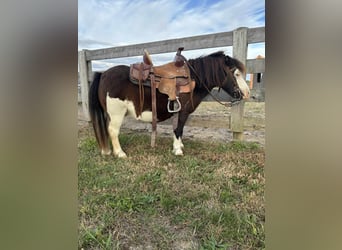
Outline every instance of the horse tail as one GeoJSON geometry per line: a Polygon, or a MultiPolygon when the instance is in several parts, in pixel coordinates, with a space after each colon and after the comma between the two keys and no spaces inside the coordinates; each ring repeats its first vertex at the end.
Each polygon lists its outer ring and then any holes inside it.
{"type": "Polygon", "coordinates": [[[102,107],[99,98],[98,93],[100,81],[102,73],[98,72],[95,72],[94,77],[94,79],[90,87],[89,92],[88,100],[89,104],[89,111],[91,120],[94,130],[96,139],[101,149],[105,149],[107,144],[108,146],[108,138],[109,138],[107,129],[107,125],[106,112],[102,107]]]}

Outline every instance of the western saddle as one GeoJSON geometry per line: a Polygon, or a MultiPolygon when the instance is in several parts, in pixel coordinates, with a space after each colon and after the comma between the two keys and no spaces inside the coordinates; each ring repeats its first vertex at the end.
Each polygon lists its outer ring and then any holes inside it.
{"type": "Polygon", "coordinates": [[[195,81],[191,80],[190,71],[185,57],[180,53],[184,48],[180,46],[177,51],[173,62],[170,62],[160,66],[154,66],[150,55],[147,50],[144,50],[143,58],[143,62],[130,65],[130,80],[131,82],[139,85],[140,107],[140,114],[142,111],[144,100],[144,86],[147,86],[151,88],[152,107],[152,135],[151,144],[154,148],[156,133],[156,122],[157,118],[156,109],[156,88],[161,93],[166,94],[169,100],[167,106],[168,112],[173,113],[178,113],[181,109],[181,104],[179,100],[179,93],[191,93],[195,86],[195,81]],[[170,108],[170,101],[177,101],[173,103],[173,109],[170,108]]]}

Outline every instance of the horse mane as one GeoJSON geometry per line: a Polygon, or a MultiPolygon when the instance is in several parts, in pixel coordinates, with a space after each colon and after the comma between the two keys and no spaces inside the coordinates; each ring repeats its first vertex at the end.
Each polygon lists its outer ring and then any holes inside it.
{"type": "Polygon", "coordinates": [[[245,73],[245,67],[241,62],[234,58],[225,55],[223,51],[219,51],[211,54],[194,59],[189,59],[188,62],[192,66],[191,73],[192,78],[196,80],[196,85],[201,88],[204,83],[207,87],[216,86],[220,87],[227,75],[224,69],[224,66],[228,66],[230,68],[237,67],[241,72],[245,73]]]}

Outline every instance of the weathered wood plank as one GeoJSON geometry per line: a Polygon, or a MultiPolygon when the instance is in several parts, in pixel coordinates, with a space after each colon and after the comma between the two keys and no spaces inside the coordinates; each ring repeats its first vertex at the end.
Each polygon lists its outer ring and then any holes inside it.
{"type": "Polygon", "coordinates": [[[257,73],[261,73],[265,72],[265,59],[248,59],[246,62],[246,70],[248,74],[257,73]]]}
{"type": "Polygon", "coordinates": [[[91,82],[92,82],[93,78],[92,63],[91,61],[87,61],[87,67],[88,77],[88,81],[89,87],[91,82]]]}
{"type": "Polygon", "coordinates": [[[236,140],[242,140],[243,138],[244,118],[243,120],[244,114],[244,107],[245,101],[241,101],[238,105],[234,105],[231,109],[231,123],[230,128],[233,132],[233,139],[236,140]]]}
{"type": "Polygon", "coordinates": [[[259,27],[257,28],[252,28],[248,29],[247,41],[249,44],[254,43],[266,42],[265,41],[265,27],[259,27]]]}
{"type": "MultiPolygon", "coordinates": [[[[127,57],[138,56],[142,55],[143,49],[147,49],[151,54],[174,52],[180,47],[185,47],[186,50],[202,49],[218,47],[229,46],[233,46],[233,31],[228,32],[224,32],[183,38],[166,40],[139,44],[115,47],[93,50],[88,50],[86,53],[86,60],[99,60],[117,58],[127,57]]],[[[259,27],[257,28],[252,28],[248,30],[248,43],[254,43],[261,42],[265,40],[265,27],[259,27]]]]}
{"type": "MultiPolygon", "coordinates": [[[[248,42],[247,39],[248,28],[244,27],[242,27],[233,31],[233,57],[239,60],[246,65],[247,51],[248,42]]],[[[243,124],[244,106],[245,102],[241,101],[239,104],[235,105],[231,108],[232,112],[231,119],[231,125],[230,127],[233,132],[233,139],[236,140],[243,140],[243,128],[244,128],[243,124]]]]}
{"type": "Polygon", "coordinates": [[[89,89],[88,76],[88,67],[85,54],[87,52],[84,50],[80,52],[79,53],[79,59],[78,57],[79,63],[79,68],[80,72],[79,73],[81,89],[82,105],[83,112],[85,117],[89,122],[90,120],[88,108],[88,93],[89,89]]]}
{"type": "Polygon", "coordinates": [[[173,52],[177,51],[178,47],[184,47],[188,50],[195,49],[202,49],[210,47],[231,46],[232,44],[232,32],[225,32],[221,33],[183,38],[166,40],[139,44],[123,46],[95,50],[87,51],[86,55],[88,60],[97,60],[117,58],[125,57],[138,56],[142,55],[143,49],[147,49],[151,54],[173,52]]]}
{"type": "Polygon", "coordinates": [[[242,27],[233,31],[233,57],[239,60],[244,64],[246,64],[247,52],[247,47],[248,43],[247,40],[247,36],[248,28],[244,27],[242,27]]]}

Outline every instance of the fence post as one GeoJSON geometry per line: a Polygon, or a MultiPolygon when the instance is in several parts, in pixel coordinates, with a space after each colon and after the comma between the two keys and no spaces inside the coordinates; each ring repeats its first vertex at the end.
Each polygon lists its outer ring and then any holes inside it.
{"type": "MultiPolygon", "coordinates": [[[[233,57],[239,60],[245,65],[246,65],[247,57],[247,48],[248,44],[247,37],[248,28],[246,27],[241,27],[233,31],[233,57]]],[[[244,113],[244,109],[245,101],[241,101],[239,104],[235,105],[231,108],[231,117],[230,121],[231,121],[230,127],[233,132],[233,140],[243,140],[243,131],[244,123],[243,119],[244,113]]]]}
{"type": "Polygon", "coordinates": [[[88,105],[88,100],[89,82],[88,63],[86,59],[85,50],[81,50],[83,51],[80,51],[78,56],[79,64],[80,81],[81,89],[82,107],[84,116],[87,121],[90,121],[88,105]]]}

